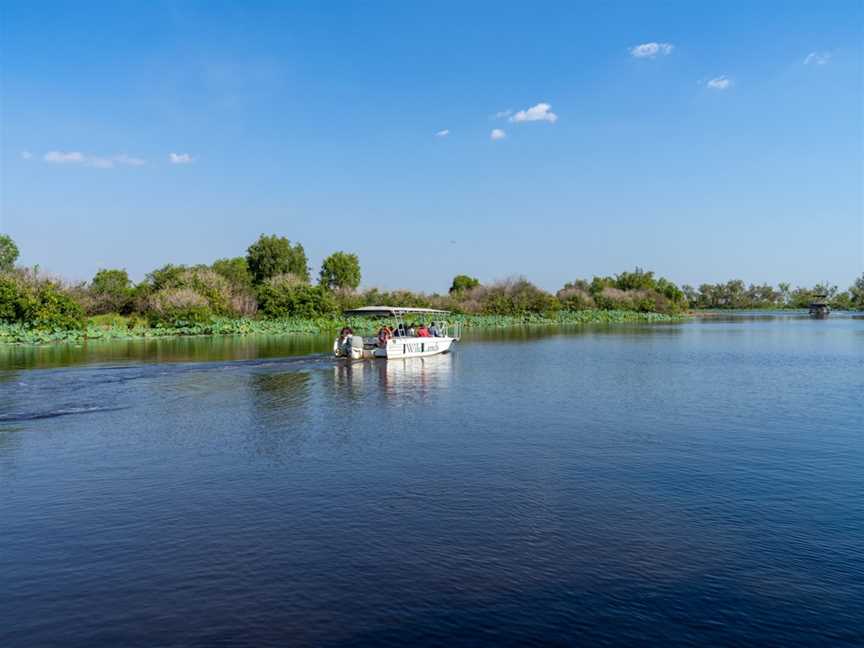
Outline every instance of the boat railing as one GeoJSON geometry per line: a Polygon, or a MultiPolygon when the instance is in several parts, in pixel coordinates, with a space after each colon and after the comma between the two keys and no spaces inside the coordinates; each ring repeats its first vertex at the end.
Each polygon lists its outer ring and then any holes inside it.
{"type": "Polygon", "coordinates": [[[444,337],[449,337],[460,340],[462,331],[462,322],[457,321],[455,322],[449,322],[443,321],[441,324],[441,335],[444,337]]]}

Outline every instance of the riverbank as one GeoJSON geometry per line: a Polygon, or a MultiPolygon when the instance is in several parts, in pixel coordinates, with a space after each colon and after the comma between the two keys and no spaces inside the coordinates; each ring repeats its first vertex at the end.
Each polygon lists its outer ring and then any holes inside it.
{"type": "MultiPolygon", "coordinates": [[[[88,340],[135,339],[194,336],[318,334],[335,331],[347,324],[357,331],[372,333],[385,324],[392,324],[391,320],[364,318],[288,318],[282,319],[212,318],[209,322],[192,324],[185,326],[148,326],[144,319],[119,316],[104,316],[89,319],[86,328],[73,330],[49,330],[35,329],[19,324],[0,324],[0,344],[40,345],[62,343],[78,343],[88,340]]],[[[679,321],[688,317],[635,311],[589,309],[573,311],[562,311],[554,315],[541,315],[530,313],[522,315],[450,315],[447,320],[461,322],[464,328],[503,328],[525,326],[547,326],[577,324],[629,323],[634,322],[657,323],[679,321]]]]}

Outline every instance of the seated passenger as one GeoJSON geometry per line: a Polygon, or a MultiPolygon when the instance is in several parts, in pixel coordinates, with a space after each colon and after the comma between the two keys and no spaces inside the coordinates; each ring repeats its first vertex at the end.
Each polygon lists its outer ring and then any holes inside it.
{"type": "Polygon", "coordinates": [[[429,332],[430,336],[435,337],[439,337],[441,334],[439,328],[437,327],[435,321],[431,322],[429,328],[429,332]]]}
{"type": "Polygon", "coordinates": [[[387,342],[390,338],[390,333],[388,327],[384,326],[379,330],[378,335],[378,346],[382,348],[386,347],[387,342]]]}
{"type": "Polygon", "coordinates": [[[408,328],[407,332],[409,337],[415,337],[417,332],[417,325],[413,322],[408,328]]]}
{"type": "Polygon", "coordinates": [[[430,333],[428,328],[423,324],[421,323],[417,331],[417,336],[420,337],[430,337],[430,333]]]}

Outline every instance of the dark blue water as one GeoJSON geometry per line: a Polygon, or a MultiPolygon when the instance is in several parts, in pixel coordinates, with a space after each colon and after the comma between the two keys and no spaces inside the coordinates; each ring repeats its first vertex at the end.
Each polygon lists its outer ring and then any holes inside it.
{"type": "Polygon", "coordinates": [[[274,341],[242,342],[242,352],[219,350],[206,362],[154,362],[188,359],[189,349],[171,347],[167,355],[98,350],[66,357],[14,358],[0,372],[0,646],[563,645],[863,645],[864,627],[864,319],[837,317],[824,321],[785,317],[702,321],[678,325],[521,331],[474,336],[451,355],[386,363],[335,364],[322,354],[280,358],[274,341]]]}

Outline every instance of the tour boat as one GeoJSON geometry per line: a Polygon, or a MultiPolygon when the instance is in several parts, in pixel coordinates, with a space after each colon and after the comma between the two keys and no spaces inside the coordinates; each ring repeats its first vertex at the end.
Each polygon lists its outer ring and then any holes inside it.
{"type": "Polygon", "coordinates": [[[344,311],[345,316],[359,316],[392,318],[394,323],[392,335],[381,332],[375,337],[364,337],[352,333],[340,336],[334,341],[333,350],[335,357],[355,360],[378,358],[397,359],[430,356],[449,352],[455,342],[461,338],[461,323],[449,323],[441,318],[450,311],[426,308],[395,307],[387,306],[369,306],[344,311]],[[420,336],[413,328],[413,322],[405,322],[406,315],[413,315],[418,319],[423,318],[423,324],[431,325],[427,320],[434,322],[434,335],[420,336]]]}

